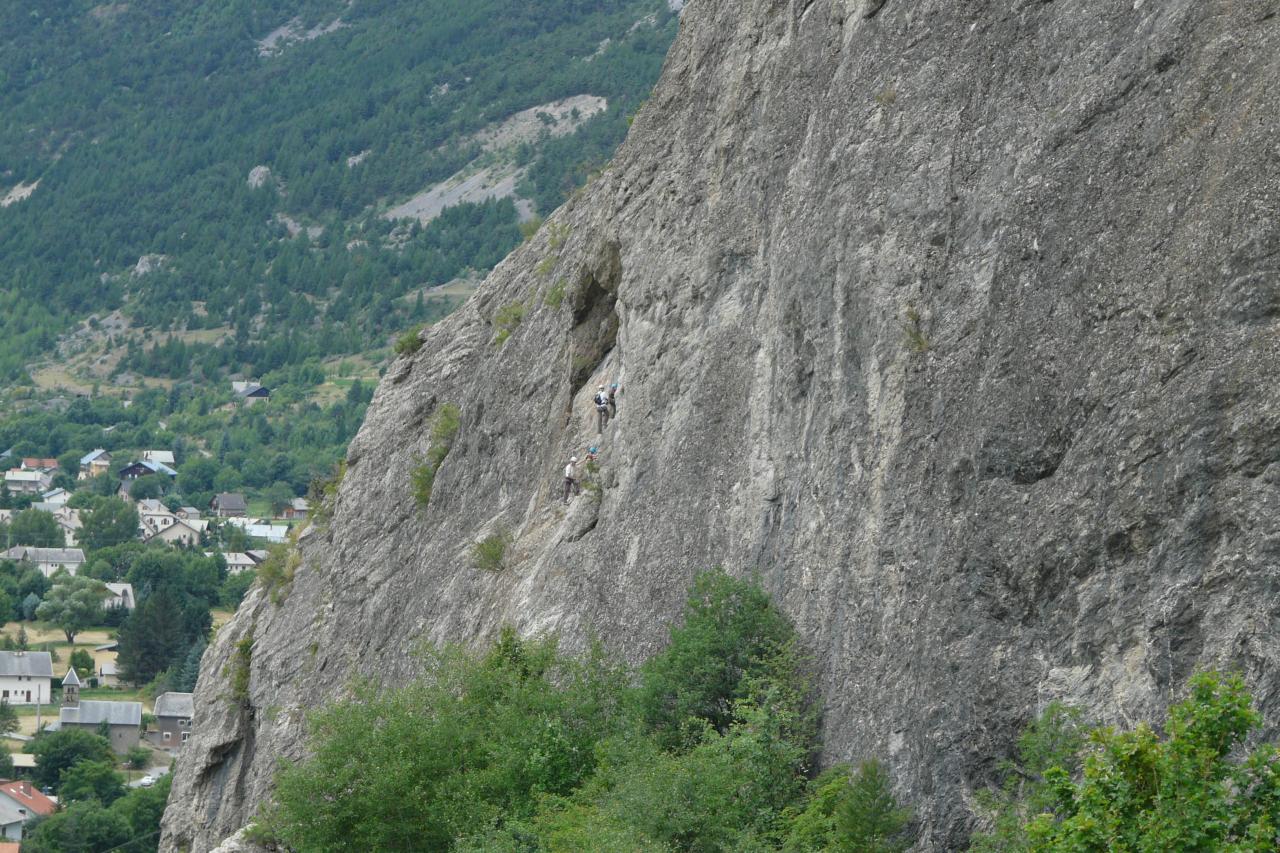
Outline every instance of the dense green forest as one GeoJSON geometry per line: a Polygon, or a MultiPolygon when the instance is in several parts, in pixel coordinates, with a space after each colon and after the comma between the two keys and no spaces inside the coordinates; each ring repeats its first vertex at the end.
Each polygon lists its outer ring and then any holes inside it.
{"type": "Polygon", "coordinates": [[[425,288],[492,267],[521,239],[511,200],[461,205],[425,225],[383,218],[387,208],[469,166],[482,152],[473,134],[522,110],[578,94],[604,97],[610,106],[567,136],[524,143],[512,154],[523,168],[521,191],[545,215],[609,157],[654,81],[677,24],[663,0],[355,0],[300,0],[102,4],[73,0],[39,0],[30,4],[0,4],[0,195],[38,182],[29,198],[0,208],[0,383],[24,380],[28,364],[51,354],[60,334],[90,314],[122,309],[132,327],[98,344],[132,348],[116,369],[172,379],[229,371],[249,375],[386,344],[395,330],[440,317],[454,303],[422,296],[425,288]],[[316,37],[264,45],[265,36],[285,25],[316,37]],[[167,337],[203,328],[224,331],[216,341],[167,337]],[[247,176],[259,166],[270,170],[261,186],[252,187],[247,176]],[[156,256],[149,272],[132,270],[143,256],[156,256]]]}

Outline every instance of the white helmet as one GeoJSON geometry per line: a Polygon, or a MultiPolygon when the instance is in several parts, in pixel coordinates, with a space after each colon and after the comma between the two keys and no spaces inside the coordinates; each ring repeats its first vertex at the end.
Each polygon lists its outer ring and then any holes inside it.
{"type": "Polygon", "coordinates": [[[575,454],[574,456],[571,456],[570,461],[571,463],[575,463],[579,460],[578,459],[575,454]]]}

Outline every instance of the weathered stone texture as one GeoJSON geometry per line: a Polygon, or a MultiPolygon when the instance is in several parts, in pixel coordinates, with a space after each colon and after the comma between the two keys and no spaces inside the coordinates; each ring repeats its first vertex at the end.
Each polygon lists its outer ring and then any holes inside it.
{"type": "Polygon", "coordinates": [[[596,631],[633,660],[656,649],[694,571],[716,563],[760,578],[797,621],[821,662],[827,758],[884,757],[921,816],[926,848],[961,846],[972,823],[966,803],[1035,709],[1054,697],[1085,703],[1106,720],[1157,715],[1196,666],[1233,665],[1245,671],[1270,719],[1279,711],[1280,415],[1280,21],[1273,0],[967,0],[692,0],[662,78],[614,163],[498,268],[464,309],[426,333],[422,352],[391,367],[355,440],[333,523],[303,539],[304,564],[280,607],[255,592],[207,654],[197,694],[197,733],[179,766],[163,846],[206,851],[243,824],[267,795],[277,758],[301,755],[301,712],[341,693],[353,677],[411,673],[414,641],[482,641],[506,621],[528,631],[560,630],[571,645],[596,631]],[[559,505],[560,468],[594,438],[590,392],[613,377],[624,383],[619,416],[602,437],[603,494],[559,505]],[[409,498],[409,470],[429,445],[429,416],[443,401],[460,405],[463,425],[424,513],[409,498]],[[501,526],[515,534],[511,568],[496,576],[470,567],[469,544],[501,526]],[[226,662],[252,625],[251,715],[226,699],[226,662]],[[530,310],[505,346],[494,346],[493,314],[516,300],[530,310]],[[562,279],[567,295],[558,309],[541,300],[562,279]]]}

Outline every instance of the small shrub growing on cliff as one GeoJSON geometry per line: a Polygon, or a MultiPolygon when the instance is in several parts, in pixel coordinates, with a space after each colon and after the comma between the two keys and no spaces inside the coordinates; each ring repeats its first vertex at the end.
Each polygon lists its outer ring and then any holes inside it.
{"type": "Polygon", "coordinates": [[[429,505],[436,473],[450,451],[460,426],[460,410],[455,404],[446,403],[441,405],[433,417],[431,431],[431,443],[425,456],[410,472],[411,491],[417,504],[424,508],[429,505]]]}
{"type": "Polygon", "coordinates": [[[423,345],[420,335],[426,324],[420,324],[403,333],[396,341],[394,349],[398,356],[411,356],[420,350],[423,345]]]}
{"type": "Polygon", "coordinates": [[[471,557],[473,565],[480,570],[494,573],[502,571],[506,566],[505,562],[506,552],[511,540],[510,534],[504,530],[500,530],[473,544],[471,551],[471,557]]]}
{"type": "Polygon", "coordinates": [[[546,292],[543,299],[543,303],[554,310],[559,308],[563,302],[566,293],[567,283],[564,278],[559,278],[546,292]]]}
{"type": "Polygon", "coordinates": [[[257,568],[257,579],[262,588],[268,592],[274,604],[281,604],[297,569],[301,564],[301,554],[295,548],[285,544],[275,544],[268,547],[268,555],[257,568]]]}
{"type": "Polygon", "coordinates": [[[347,463],[345,459],[339,462],[328,477],[315,477],[308,486],[308,497],[311,507],[309,520],[317,525],[324,526],[331,520],[336,504],[337,494],[347,472],[347,463]]]}
{"type": "Polygon", "coordinates": [[[913,306],[908,306],[905,311],[905,318],[900,325],[909,348],[914,352],[919,353],[926,352],[929,348],[929,342],[923,333],[921,325],[922,319],[918,310],[913,306]]]}
{"type": "Polygon", "coordinates": [[[570,225],[563,223],[555,223],[548,226],[548,244],[551,249],[557,251],[562,247],[570,235],[571,231],[570,225]]]}
{"type": "Polygon", "coordinates": [[[251,631],[236,643],[233,656],[224,669],[223,675],[228,679],[230,691],[229,698],[235,704],[243,708],[249,705],[249,687],[252,659],[253,632],[251,631]]]}
{"type": "Polygon", "coordinates": [[[554,270],[560,259],[558,255],[552,255],[544,258],[535,268],[535,273],[541,278],[545,278],[554,270]]]}
{"type": "Polygon", "coordinates": [[[494,325],[498,330],[493,342],[495,346],[502,346],[523,320],[525,313],[525,306],[519,302],[514,302],[500,309],[494,316],[494,325]]]}
{"type": "Polygon", "coordinates": [[[518,227],[523,240],[528,241],[539,231],[543,223],[542,217],[536,216],[520,223],[518,227]]]}

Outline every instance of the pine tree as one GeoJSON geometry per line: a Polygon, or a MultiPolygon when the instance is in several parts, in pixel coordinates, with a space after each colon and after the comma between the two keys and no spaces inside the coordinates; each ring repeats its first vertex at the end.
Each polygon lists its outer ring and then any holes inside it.
{"type": "Polygon", "coordinates": [[[178,692],[193,692],[198,679],[202,656],[207,646],[206,642],[203,637],[199,637],[192,645],[176,678],[173,689],[178,692]]]}
{"type": "Polygon", "coordinates": [[[846,793],[835,813],[835,834],[838,840],[838,850],[850,853],[894,853],[907,849],[910,840],[904,835],[912,817],[911,810],[899,806],[893,795],[890,779],[884,768],[878,761],[870,760],[862,763],[853,777],[846,793]]]}
{"type": "Polygon", "coordinates": [[[19,720],[16,712],[9,704],[7,700],[0,700],[0,734],[7,734],[16,731],[19,727],[19,720]]]}
{"type": "Polygon", "coordinates": [[[136,609],[121,627],[119,633],[118,662],[122,678],[130,683],[143,684],[152,680],[159,673],[169,667],[184,645],[180,607],[166,585],[161,587],[136,609]]]}

